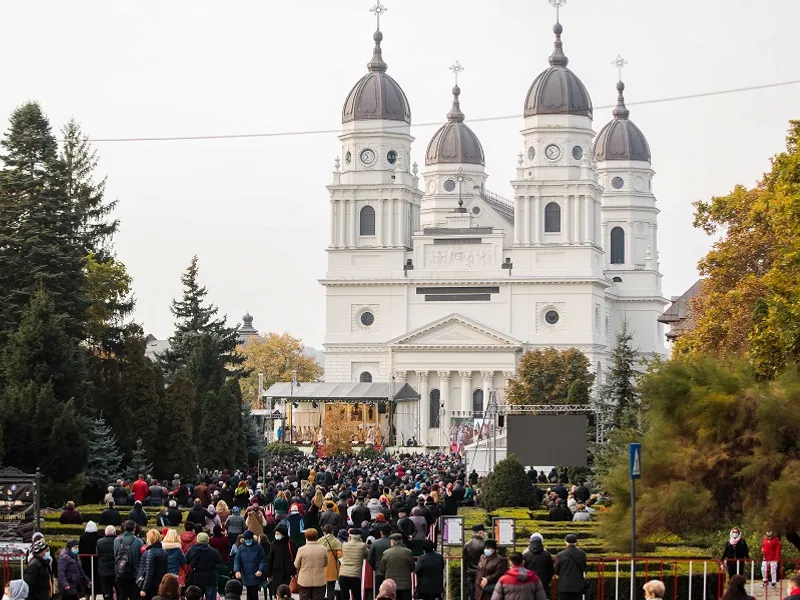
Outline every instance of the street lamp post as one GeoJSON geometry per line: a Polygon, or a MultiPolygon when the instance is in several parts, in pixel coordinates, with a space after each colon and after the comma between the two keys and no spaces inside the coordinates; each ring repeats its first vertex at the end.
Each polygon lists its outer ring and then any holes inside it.
{"type": "MultiPolygon", "coordinates": [[[[290,403],[289,410],[293,410],[294,406],[293,397],[293,391],[295,387],[301,386],[297,379],[297,370],[293,370],[291,375],[290,390],[290,403]]],[[[286,429],[287,413],[286,400],[284,397],[284,408],[282,421],[283,435],[284,439],[286,439],[286,429]]],[[[290,423],[291,422],[288,439],[289,443],[294,443],[293,434],[293,419],[289,418],[290,423]]]]}

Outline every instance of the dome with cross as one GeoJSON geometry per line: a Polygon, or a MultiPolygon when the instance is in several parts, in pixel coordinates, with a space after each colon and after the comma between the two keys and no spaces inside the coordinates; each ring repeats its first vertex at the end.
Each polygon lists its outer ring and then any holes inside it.
{"type": "Polygon", "coordinates": [[[623,93],[625,86],[621,80],[617,85],[618,95],[617,104],[612,114],[614,118],[601,129],[594,142],[594,156],[597,161],[603,161],[622,160],[651,162],[650,147],[643,133],[629,118],[629,111],[625,104],[623,93]]]}
{"type": "Polygon", "coordinates": [[[561,39],[563,28],[558,21],[553,28],[555,35],[554,50],[549,60],[551,66],[537,76],[529,89],[525,101],[524,117],[540,115],[560,114],[577,115],[592,118],[593,114],[592,104],[588,91],[580,80],[567,66],[569,61],[563,51],[563,45],[561,39]]]}
{"type": "Polygon", "coordinates": [[[452,90],[453,96],[452,108],[447,115],[448,122],[441,127],[433,136],[428,146],[426,154],[426,165],[447,164],[468,164],[485,165],[485,161],[483,147],[475,133],[464,122],[465,115],[461,112],[459,100],[460,90],[457,84],[452,90]]]}

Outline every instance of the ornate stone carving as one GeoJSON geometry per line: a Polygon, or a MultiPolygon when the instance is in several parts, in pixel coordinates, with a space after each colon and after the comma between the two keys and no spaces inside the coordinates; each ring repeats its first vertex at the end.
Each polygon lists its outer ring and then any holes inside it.
{"type": "Polygon", "coordinates": [[[535,314],[536,316],[536,333],[555,331],[563,331],[565,328],[565,323],[567,318],[566,303],[562,302],[554,302],[550,303],[544,302],[536,302],[535,314]],[[558,312],[559,318],[557,323],[550,324],[545,321],[545,315],[549,310],[554,310],[558,312]]]}
{"type": "Polygon", "coordinates": [[[403,384],[406,382],[407,376],[407,371],[394,371],[393,375],[396,382],[403,384]]]}
{"type": "Polygon", "coordinates": [[[482,371],[481,374],[483,380],[486,381],[490,381],[493,379],[494,373],[493,371],[482,371]]]}
{"type": "Polygon", "coordinates": [[[429,372],[427,371],[416,371],[416,374],[419,381],[427,381],[429,377],[429,372]]]}
{"type": "Polygon", "coordinates": [[[461,245],[448,245],[442,248],[442,245],[430,246],[426,248],[425,257],[425,267],[435,269],[469,268],[480,267],[490,268],[494,267],[493,248],[489,245],[482,245],[477,248],[463,244],[461,245]]]}
{"type": "Polygon", "coordinates": [[[513,371],[503,371],[503,375],[505,379],[511,379],[515,378],[515,372],[513,371]]]}
{"type": "Polygon", "coordinates": [[[450,378],[451,372],[449,371],[438,371],[437,373],[440,379],[444,381],[448,381],[450,378]]]}
{"type": "Polygon", "coordinates": [[[351,304],[351,332],[361,331],[362,332],[376,332],[380,330],[379,310],[380,306],[379,304],[351,304]],[[372,324],[368,326],[364,325],[361,320],[361,314],[367,311],[371,312],[374,318],[372,324]]]}
{"type": "Polygon", "coordinates": [[[462,379],[471,379],[472,373],[471,371],[459,371],[459,374],[462,379]]]}

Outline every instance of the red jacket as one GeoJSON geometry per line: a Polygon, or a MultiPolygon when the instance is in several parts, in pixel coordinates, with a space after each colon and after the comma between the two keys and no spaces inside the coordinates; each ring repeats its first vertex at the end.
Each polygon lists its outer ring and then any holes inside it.
{"type": "Polygon", "coordinates": [[[781,545],[779,537],[767,538],[765,537],[762,543],[762,550],[763,560],[768,561],[776,561],[780,560],[781,554],[781,545]]]}
{"type": "Polygon", "coordinates": [[[149,487],[147,483],[143,480],[137,479],[132,485],[132,490],[135,501],[143,502],[149,493],[149,487]]]}

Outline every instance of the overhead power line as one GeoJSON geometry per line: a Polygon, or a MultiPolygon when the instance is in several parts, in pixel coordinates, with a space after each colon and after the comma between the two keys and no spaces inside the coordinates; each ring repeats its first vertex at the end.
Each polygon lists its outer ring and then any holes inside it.
{"type": "MultiPolygon", "coordinates": [[[[324,129],[234,134],[176,136],[162,136],[115,138],[91,138],[90,141],[97,143],[190,141],[259,138],[303,136],[341,133],[341,128],[335,129],[324,129]]],[[[732,94],[800,84],[800,79],[794,80],[721,90],[630,102],[626,101],[627,106],[645,105],[732,94]]],[[[498,121],[523,118],[522,114],[474,118],[469,119],[470,123],[498,121]]],[[[418,127],[441,126],[442,120],[412,124],[412,127],[418,127]]],[[[614,104],[598,106],[594,109],[607,109],[614,108],[614,104]]],[[[398,130],[406,125],[398,125],[398,130]]],[[[392,129],[391,125],[383,130],[392,129]]]]}

